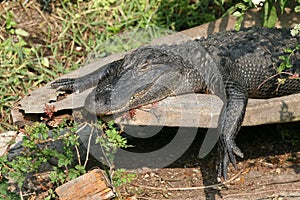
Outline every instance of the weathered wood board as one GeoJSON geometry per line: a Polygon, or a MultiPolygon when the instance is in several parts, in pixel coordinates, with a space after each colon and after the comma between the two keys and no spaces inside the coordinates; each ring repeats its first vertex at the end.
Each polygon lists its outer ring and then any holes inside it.
{"type": "MultiPolygon", "coordinates": [[[[142,109],[136,110],[135,120],[130,119],[126,120],[120,117],[114,117],[115,121],[124,124],[147,125],[172,126],[210,127],[216,127],[219,114],[223,103],[214,95],[196,94],[190,94],[175,97],[171,97],[157,103],[156,108],[150,109],[150,112],[146,112],[142,109]]],[[[258,100],[250,99],[247,109],[245,119],[243,125],[247,126],[272,123],[277,123],[300,120],[300,94],[265,100],[258,100]]],[[[26,113],[44,113],[45,104],[50,103],[54,105],[57,111],[62,110],[79,108],[83,106],[86,97],[92,89],[87,90],[79,94],[72,94],[67,98],[56,102],[57,95],[57,91],[53,89],[48,84],[44,87],[33,91],[32,94],[20,100],[17,109],[22,110],[26,113]]],[[[235,18],[231,17],[226,17],[204,25],[154,40],[153,44],[161,44],[166,43],[168,44],[181,42],[186,40],[198,38],[216,31],[234,29],[235,18]]],[[[122,58],[125,54],[117,54],[105,58],[87,65],[75,71],[60,78],[73,77],[82,76],[112,61],[122,58]]],[[[248,15],[243,24],[244,28],[255,25],[259,26],[257,14],[248,15]]],[[[285,26],[291,26],[300,21],[298,16],[291,15],[288,21],[284,18],[285,22],[279,21],[278,27],[285,26]]]]}
{"type": "MultiPolygon", "coordinates": [[[[115,121],[121,124],[140,125],[176,126],[197,127],[204,127],[213,128],[217,127],[217,124],[222,105],[222,101],[215,95],[196,94],[189,94],[180,96],[171,97],[159,102],[152,108],[148,104],[146,112],[143,108],[137,109],[134,119],[127,118],[125,119],[121,117],[114,117],[115,121]]],[[[264,100],[250,99],[246,111],[245,120],[244,118],[243,126],[250,126],[264,124],[279,123],[295,121],[300,121],[300,103],[299,105],[300,94],[291,95],[283,97],[264,100]]]]}
{"type": "Polygon", "coordinates": [[[57,190],[55,190],[58,195],[60,200],[73,200],[92,199],[96,199],[107,200],[112,199],[116,196],[111,188],[109,187],[107,182],[104,176],[105,176],[105,172],[99,169],[95,169],[79,177],[60,186],[55,189],[57,190]]]}

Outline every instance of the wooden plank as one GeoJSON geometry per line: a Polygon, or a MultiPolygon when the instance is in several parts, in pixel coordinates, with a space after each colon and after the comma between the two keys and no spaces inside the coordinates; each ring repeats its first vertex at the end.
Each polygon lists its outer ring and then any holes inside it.
{"type": "MultiPolygon", "coordinates": [[[[196,94],[188,94],[169,98],[168,98],[155,104],[154,106],[148,105],[136,110],[134,118],[131,118],[115,115],[107,119],[113,118],[118,124],[143,125],[170,126],[199,127],[204,127],[213,128],[217,127],[218,118],[223,104],[221,100],[216,95],[196,94]]],[[[247,107],[243,126],[250,126],[264,124],[289,122],[294,121],[300,121],[300,94],[291,95],[277,98],[267,99],[250,99],[247,107]]]]}
{"type": "Polygon", "coordinates": [[[111,188],[110,189],[106,183],[106,182],[103,171],[99,169],[95,169],[86,174],[83,175],[58,187],[57,187],[55,191],[58,195],[60,200],[71,200],[94,199],[98,199],[107,200],[111,199],[115,197],[115,195],[111,188]]]}

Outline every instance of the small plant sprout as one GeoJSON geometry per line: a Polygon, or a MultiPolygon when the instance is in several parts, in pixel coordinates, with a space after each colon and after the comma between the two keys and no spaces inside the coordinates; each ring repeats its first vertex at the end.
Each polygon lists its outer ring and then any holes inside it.
{"type": "Polygon", "coordinates": [[[292,30],[291,28],[291,35],[295,37],[296,36],[300,36],[300,24],[296,24],[292,30]]]}

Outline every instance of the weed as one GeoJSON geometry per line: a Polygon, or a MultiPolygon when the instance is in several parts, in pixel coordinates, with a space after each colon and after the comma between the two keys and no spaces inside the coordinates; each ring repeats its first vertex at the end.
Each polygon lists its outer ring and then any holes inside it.
{"type": "Polygon", "coordinates": [[[222,12],[224,12],[222,5],[219,1],[210,1],[206,0],[198,1],[200,0],[194,1],[187,1],[165,0],[161,0],[160,5],[158,9],[157,14],[153,17],[156,24],[161,27],[178,31],[182,30],[212,21],[219,17],[222,12]]]}
{"type": "Polygon", "coordinates": [[[7,12],[6,16],[6,20],[5,27],[7,31],[11,34],[14,34],[15,32],[15,28],[17,24],[13,19],[13,14],[11,12],[7,12]]]}
{"type": "Polygon", "coordinates": [[[298,44],[294,49],[288,48],[284,50],[284,53],[286,53],[289,55],[285,55],[279,56],[279,58],[281,61],[281,62],[278,68],[277,69],[278,72],[280,73],[287,69],[289,69],[294,66],[291,63],[291,57],[294,56],[295,52],[299,50],[300,48],[300,47],[298,44]]]}
{"type": "Polygon", "coordinates": [[[8,180],[6,178],[2,177],[0,183],[0,198],[3,199],[18,200],[20,199],[18,195],[16,193],[8,191],[7,187],[8,188],[9,187],[8,182],[8,180]]]}
{"type": "Polygon", "coordinates": [[[19,28],[15,28],[16,24],[11,18],[11,15],[9,11],[6,20],[6,29],[12,36],[0,43],[0,79],[1,83],[0,88],[0,106],[1,120],[0,133],[6,129],[10,129],[14,128],[9,123],[9,116],[8,114],[14,102],[31,91],[31,88],[34,88],[51,80],[56,76],[56,73],[51,70],[49,65],[47,65],[47,57],[40,56],[41,51],[39,47],[35,47],[29,44],[25,39],[29,34],[24,30],[19,28]]]}
{"type": "MultiPolygon", "coordinates": [[[[287,47],[284,51],[284,53],[288,55],[283,55],[279,56],[280,61],[281,60],[280,64],[277,68],[278,75],[279,74],[287,74],[289,79],[300,79],[299,76],[299,74],[295,72],[296,73],[284,72],[284,71],[289,69],[293,67],[292,63],[291,62],[294,55],[295,57],[295,53],[300,50],[300,48],[299,44],[294,44],[296,45],[294,49],[288,48],[287,47]]],[[[299,25],[296,25],[291,31],[291,35],[294,36],[298,35],[299,27],[299,25]]],[[[287,78],[278,78],[278,84],[280,85],[284,84],[287,78]]]]}
{"type": "MultiPolygon", "coordinates": [[[[230,8],[226,11],[225,15],[229,14],[234,16],[238,18],[235,25],[235,29],[238,30],[241,28],[242,23],[244,19],[245,12],[250,9],[255,7],[258,8],[262,8],[263,13],[262,14],[263,22],[263,26],[266,27],[270,28],[274,27],[276,23],[278,20],[278,15],[283,14],[287,4],[288,0],[283,0],[279,1],[275,0],[258,0],[260,1],[254,0],[244,0],[241,2],[237,3],[230,8]]],[[[300,11],[300,6],[296,6],[294,9],[295,13],[300,11]]],[[[299,5],[300,1],[298,0],[299,5]]]]}
{"type": "Polygon", "coordinates": [[[128,173],[125,169],[115,169],[114,164],[114,159],[118,149],[123,148],[127,148],[132,147],[132,145],[128,145],[127,142],[126,138],[125,138],[120,135],[121,133],[114,125],[114,121],[111,121],[107,123],[102,123],[101,120],[98,124],[98,128],[103,132],[106,134],[101,134],[101,135],[97,137],[96,142],[97,143],[101,146],[102,152],[104,156],[102,164],[103,163],[107,163],[107,164],[109,168],[106,172],[107,175],[111,183],[118,195],[120,197],[121,195],[119,191],[119,188],[123,185],[132,181],[132,179],[136,177],[136,174],[132,173],[128,173]]]}
{"type": "MultiPolygon", "coordinates": [[[[75,131],[77,127],[75,124],[73,128],[62,128],[67,124],[62,124],[56,129],[50,131],[46,125],[42,123],[36,123],[35,125],[26,127],[25,130],[22,144],[23,148],[22,152],[17,156],[12,159],[8,159],[6,155],[0,157],[0,168],[2,177],[7,177],[15,182],[21,191],[27,175],[38,171],[43,163],[50,162],[54,159],[58,163],[53,168],[53,170],[50,174],[50,179],[52,183],[59,185],[64,183],[77,177],[85,172],[85,169],[79,164],[74,167],[74,147],[79,147],[78,137],[75,131]],[[63,145],[61,152],[58,150],[50,147],[50,143],[56,142],[61,141],[63,145]]],[[[9,192],[0,190],[0,195],[5,195],[9,192]]],[[[2,179],[1,184],[7,184],[6,179],[2,179]]]]}
{"type": "MultiPolygon", "coordinates": [[[[61,124],[57,128],[50,130],[44,123],[37,123],[32,126],[26,126],[22,143],[23,149],[20,154],[12,159],[8,159],[7,155],[1,156],[0,159],[0,170],[2,179],[0,183],[0,196],[6,197],[10,195],[12,199],[16,194],[8,190],[8,180],[11,179],[16,183],[18,188],[22,191],[23,185],[29,173],[34,173],[38,172],[43,163],[49,162],[54,165],[52,170],[50,172],[49,178],[52,185],[48,191],[49,196],[46,198],[50,199],[55,197],[54,188],[76,178],[86,172],[85,169],[86,163],[82,166],[78,149],[79,143],[79,137],[77,133],[80,131],[77,124],[73,122],[72,127],[67,127],[66,122],[61,124]],[[50,146],[55,142],[61,142],[62,149],[57,149],[50,146]],[[74,152],[77,152],[78,164],[74,163],[75,159],[74,152]]],[[[114,170],[114,158],[118,148],[127,148],[132,146],[127,144],[127,140],[120,135],[120,131],[115,128],[113,120],[112,122],[104,123],[100,122],[95,125],[90,125],[101,130],[105,133],[98,137],[97,141],[103,150],[104,157],[103,162],[109,164],[109,170],[107,173],[113,187],[118,191],[116,188],[131,181],[135,176],[133,173],[128,173],[123,169],[114,170]]]]}
{"type": "Polygon", "coordinates": [[[113,179],[113,182],[115,187],[120,187],[125,184],[128,183],[130,183],[136,176],[137,175],[133,173],[129,173],[124,169],[117,169],[116,171],[115,169],[113,176],[112,175],[113,179]]]}

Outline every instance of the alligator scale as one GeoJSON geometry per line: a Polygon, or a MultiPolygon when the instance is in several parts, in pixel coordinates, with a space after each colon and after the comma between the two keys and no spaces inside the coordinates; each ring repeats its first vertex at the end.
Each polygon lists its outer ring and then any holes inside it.
{"type": "Polygon", "coordinates": [[[207,90],[219,97],[224,103],[219,117],[218,126],[219,140],[218,144],[219,150],[218,177],[227,177],[227,167],[230,162],[236,167],[235,155],[243,158],[243,154],[234,141],[243,121],[248,98],[270,98],[292,94],[300,92],[300,80],[294,77],[300,73],[300,54],[296,50],[300,40],[296,37],[292,37],[288,29],[249,28],[238,31],[222,32],[210,35],[206,38],[188,41],[177,45],[148,46],[139,48],[118,61],[113,62],[85,76],[74,79],[63,79],[53,82],[50,86],[64,90],[80,91],[98,85],[85,101],[85,108],[91,112],[101,115],[124,111],[161,100],[170,96],[199,92],[207,90]],[[278,67],[283,63],[282,56],[288,57],[291,65],[282,71],[278,71],[278,67]],[[292,53],[285,52],[288,48],[296,51],[292,53]],[[284,80],[282,84],[278,80],[284,80]]]}

